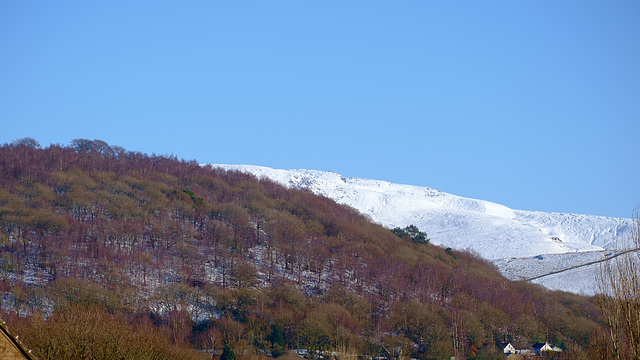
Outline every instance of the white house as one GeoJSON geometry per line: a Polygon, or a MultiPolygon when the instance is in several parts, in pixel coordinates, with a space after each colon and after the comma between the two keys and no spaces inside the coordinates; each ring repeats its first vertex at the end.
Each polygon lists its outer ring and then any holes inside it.
{"type": "Polygon", "coordinates": [[[516,353],[516,350],[514,346],[510,343],[502,343],[502,346],[504,354],[507,354],[516,353]]]}
{"type": "Polygon", "coordinates": [[[547,342],[543,343],[545,344],[539,343],[537,343],[532,346],[533,350],[534,350],[536,355],[540,355],[545,352],[550,351],[560,352],[563,351],[559,348],[552,345],[547,342]]]}

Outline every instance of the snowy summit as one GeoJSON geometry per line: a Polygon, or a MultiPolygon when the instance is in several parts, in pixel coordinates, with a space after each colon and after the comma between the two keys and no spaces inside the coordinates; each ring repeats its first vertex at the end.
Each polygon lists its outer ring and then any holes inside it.
{"type": "MultiPolygon", "coordinates": [[[[613,248],[614,242],[627,238],[632,220],[597,216],[514,210],[500,204],[457,196],[426,187],[395,184],[384,181],[355,178],[346,178],[336,173],[311,170],[282,170],[259,166],[239,165],[212,165],[229,170],[235,170],[250,173],[259,178],[265,177],[290,188],[303,188],[352,207],[369,217],[375,222],[389,228],[404,227],[413,224],[427,233],[433,244],[459,249],[468,249],[495,263],[503,274],[513,280],[532,278],[556,271],[566,269],[602,259],[613,248]]],[[[594,279],[597,265],[590,265],[533,280],[553,290],[561,290],[590,295],[595,293],[594,279]]]]}

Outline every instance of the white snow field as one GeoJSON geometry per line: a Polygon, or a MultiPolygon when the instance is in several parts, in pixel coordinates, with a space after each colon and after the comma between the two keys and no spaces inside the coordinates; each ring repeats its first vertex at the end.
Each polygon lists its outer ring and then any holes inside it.
{"type": "MultiPolygon", "coordinates": [[[[585,215],[514,210],[500,204],[457,196],[426,187],[395,184],[384,181],[355,178],[346,178],[336,173],[311,170],[282,170],[250,165],[212,165],[225,169],[250,173],[259,178],[265,177],[290,188],[306,188],[316,194],[328,197],[339,203],[349,205],[369,217],[373,221],[389,228],[402,227],[413,224],[426,233],[433,244],[459,249],[468,249],[493,262],[504,275],[512,280],[533,278],[544,274],[601,259],[612,249],[616,241],[621,241],[628,237],[632,220],[627,219],[585,215]]],[[[540,278],[533,281],[550,289],[591,295],[596,292],[595,275],[598,265],[592,265],[540,278]]]]}

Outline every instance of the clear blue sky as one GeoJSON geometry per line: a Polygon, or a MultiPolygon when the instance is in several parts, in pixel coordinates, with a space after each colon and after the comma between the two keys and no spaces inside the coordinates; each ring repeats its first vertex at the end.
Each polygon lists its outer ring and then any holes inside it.
{"type": "Polygon", "coordinates": [[[0,1],[0,144],[31,136],[45,146],[53,143],[68,144],[74,138],[98,139],[139,152],[174,155],[203,163],[253,164],[279,168],[302,168],[334,171],[349,177],[363,177],[431,187],[458,195],[494,201],[518,209],[629,217],[640,200],[640,1],[624,1],[510,1],[16,1],[0,1]]]}

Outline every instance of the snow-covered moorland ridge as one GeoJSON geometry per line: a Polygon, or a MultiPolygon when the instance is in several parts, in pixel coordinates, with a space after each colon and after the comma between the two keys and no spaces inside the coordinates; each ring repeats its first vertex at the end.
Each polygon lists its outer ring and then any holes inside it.
{"type": "MultiPolygon", "coordinates": [[[[500,204],[456,196],[426,187],[395,184],[384,181],[355,178],[346,178],[336,173],[311,170],[281,170],[258,166],[240,165],[212,165],[221,168],[251,173],[259,178],[265,177],[291,188],[306,188],[317,194],[332,198],[337,202],[351,206],[387,228],[402,227],[413,224],[427,233],[433,244],[459,249],[469,249],[494,262],[505,276],[514,279],[530,278],[600,259],[606,251],[613,248],[614,241],[626,238],[630,230],[631,220],[598,216],[514,210],[500,204]]],[[[552,289],[588,294],[595,293],[594,281],[597,264],[534,280],[552,289]]]]}

